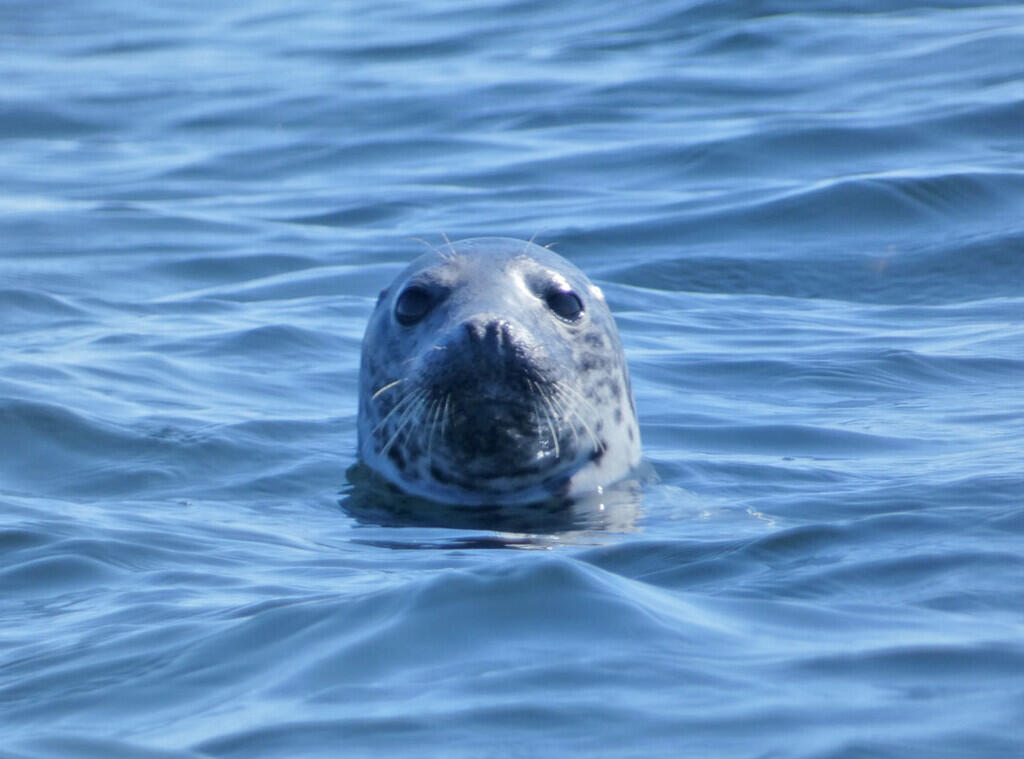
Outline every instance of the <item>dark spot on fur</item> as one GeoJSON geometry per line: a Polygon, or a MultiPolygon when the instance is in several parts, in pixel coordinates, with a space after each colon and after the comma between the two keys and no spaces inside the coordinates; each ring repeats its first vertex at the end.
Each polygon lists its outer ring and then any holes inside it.
{"type": "Polygon", "coordinates": [[[589,458],[589,461],[594,464],[599,466],[603,458],[606,451],[606,447],[602,441],[601,447],[595,449],[591,454],[589,458]]]}
{"type": "Polygon", "coordinates": [[[583,336],[583,340],[588,346],[596,348],[603,348],[605,345],[604,337],[601,331],[597,329],[586,332],[583,336]]]}
{"type": "Polygon", "coordinates": [[[634,429],[632,425],[630,425],[628,429],[628,435],[631,442],[635,441],[635,434],[634,429]]]}
{"type": "Polygon", "coordinates": [[[580,362],[580,369],[584,372],[588,372],[596,370],[610,371],[612,366],[608,358],[602,354],[589,352],[582,355],[580,362]]]}
{"type": "Polygon", "coordinates": [[[620,424],[623,420],[623,416],[621,408],[616,408],[614,417],[617,424],[620,424]]]}
{"type": "Polygon", "coordinates": [[[387,454],[388,458],[393,462],[399,471],[404,471],[406,466],[406,462],[401,452],[397,446],[392,445],[387,454]]]}

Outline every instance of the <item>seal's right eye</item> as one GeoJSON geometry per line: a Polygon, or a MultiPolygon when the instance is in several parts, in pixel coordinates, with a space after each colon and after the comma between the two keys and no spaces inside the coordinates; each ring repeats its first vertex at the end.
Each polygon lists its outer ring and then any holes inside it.
{"type": "Polygon", "coordinates": [[[434,299],[428,290],[420,286],[412,285],[399,295],[395,305],[395,317],[399,323],[405,326],[410,326],[421,320],[431,309],[434,299]]]}

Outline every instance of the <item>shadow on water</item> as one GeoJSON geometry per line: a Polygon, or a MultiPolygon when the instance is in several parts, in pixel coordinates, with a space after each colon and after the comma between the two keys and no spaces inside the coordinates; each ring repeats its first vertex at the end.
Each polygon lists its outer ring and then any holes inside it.
{"type": "Polygon", "coordinates": [[[406,495],[358,462],[347,470],[348,485],[338,505],[349,515],[363,526],[402,528],[432,528],[490,533],[485,535],[451,537],[435,541],[407,540],[357,539],[355,542],[390,548],[536,548],[559,544],[587,535],[637,532],[642,511],[643,485],[651,476],[646,472],[607,488],[601,493],[573,499],[553,499],[537,503],[518,505],[452,505],[406,495]]]}

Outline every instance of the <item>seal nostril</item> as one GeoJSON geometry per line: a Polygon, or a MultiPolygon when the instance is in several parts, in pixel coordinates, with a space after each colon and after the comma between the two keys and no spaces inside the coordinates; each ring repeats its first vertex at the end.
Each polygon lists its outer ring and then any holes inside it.
{"type": "Polygon", "coordinates": [[[499,319],[493,319],[489,321],[478,318],[474,318],[465,322],[462,326],[465,338],[470,346],[479,347],[485,346],[492,350],[500,350],[510,343],[511,335],[511,329],[507,321],[499,319]]]}
{"type": "Polygon", "coordinates": [[[504,332],[502,323],[498,321],[493,321],[487,324],[486,331],[486,341],[489,346],[493,348],[501,348],[504,341],[504,332]]]}
{"type": "Polygon", "coordinates": [[[464,331],[470,345],[476,345],[482,342],[486,335],[486,327],[476,320],[470,320],[463,324],[464,331]]]}

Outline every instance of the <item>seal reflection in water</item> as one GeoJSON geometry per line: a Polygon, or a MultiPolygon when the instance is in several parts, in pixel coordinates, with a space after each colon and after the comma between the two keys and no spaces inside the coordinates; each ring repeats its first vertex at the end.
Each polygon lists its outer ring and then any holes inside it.
{"type": "Polygon", "coordinates": [[[525,241],[502,238],[477,238],[456,242],[415,259],[380,295],[365,334],[362,352],[358,430],[360,458],[368,467],[407,494],[452,504],[517,504],[591,493],[626,476],[640,460],[641,447],[629,377],[617,329],[600,290],[577,268],[549,250],[525,241]]]}

